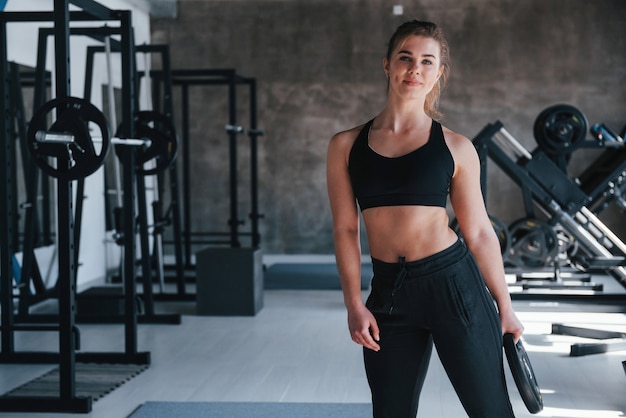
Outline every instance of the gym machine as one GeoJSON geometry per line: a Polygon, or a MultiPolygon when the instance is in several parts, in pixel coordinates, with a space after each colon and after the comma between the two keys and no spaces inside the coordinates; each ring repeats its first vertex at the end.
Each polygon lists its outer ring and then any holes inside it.
{"type": "MultiPolygon", "coordinates": [[[[175,161],[178,149],[178,139],[172,118],[171,93],[166,113],[155,111],[138,111],[134,119],[135,130],[138,137],[150,139],[150,146],[138,149],[136,160],[138,165],[136,170],[138,221],[139,236],[141,252],[143,293],[141,295],[144,311],[139,317],[140,323],[159,323],[180,324],[180,315],[155,314],[154,299],[152,272],[153,266],[162,292],[164,284],[162,269],[162,248],[159,235],[166,224],[173,224],[175,237],[180,242],[180,224],[178,204],[178,179],[175,161]],[[161,201],[156,201],[152,203],[153,217],[153,225],[148,225],[145,176],[155,175],[157,181],[166,169],[170,175],[170,184],[173,196],[170,209],[172,214],[172,220],[165,220],[161,212],[161,201]],[[153,253],[150,255],[149,228],[153,228],[153,253]]],[[[87,59],[85,89],[85,97],[90,98],[94,58],[96,53],[120,52],[120,44],[111,40],[108,49],[104,46],[90,46],[87,51],[87,59]]],[[[167,46],[157,45],[137,45],[134,52],[146,54],[151,53],[160,54],[166,72],[169,72],[169,50],[167,46]]],[[[111,211],[108,207],[107,213],[115,213],[113,222],[116,226],[115,241],[122,245],[126,235],[119,221],[120,206],[111,211]]],[[[184,293],[185,285],[181,251],[177,251],[178,289],[184,293]]],[[[106,294],[116,287],[107,286],[99,289],[93,288],[93,299],[115,295],[106,294]]],[[[125,158],[124,148],[116,148],[116,153],[120,160],[125,158]]],[[[134,82],[137,91],[139,91],[139,73],[137,73],[134,82]]],[[[163,194],[157,189],[158,197],[163,194]]],[[[136,107],[140,106],[137,98],[136,107]]],[[[122,128],[121,124],[118,131],[122,128]]]]}
{"type": "MultiPolygon", "coordinates": [[[[137,193],[140,233],[143,238],[147,229],[147,218],[143,175],[163,170],[172,164],[176,156],[177,140],[174,129],[167,117],[153,112],[136,112],[135,121],[136,134],[140,137],[150,139],[149,145],[138,147],[135,151],[137,164],[141,165],[147,161],[157,160],[155,168],[149,171],[141,169],[136,170],[137,193]],[[158,122],[157,126],[148,126],[154,122],[158,122]]],[[[77,295],[77,310],[76,321],[82,323],[97,323],[124,322],[124,316],[121,312],[124,295],[122,287],[115,286],[93,287],[77,295]]],[[[54,322],[57,318],[53,315],[29,314],[28,309],[32,304],[54,296],[56,292],[43,289],[37,285],[40,281],[34,257],[27,257],[24,262],[23,275],[25,281],[21,287],[22,293],[19,306],[20,315],[17,319],[23,322],[54,322]],[[33,282],[39,290],[35,296],[28,292],[31,275],[31,265],[33,266],[32,277],[33,282]]],[[[148,274],[143,282],[144,290],[141,300],[142,312],[137,319],[142,323],[158,323],[179,324],[181,320],[180,315],[172,314],[157,315],[154,310],[150,272],[150,259],[147,241],[141,238],[143,269],[148,274]]],[[[84,185],[84,178],[78,178],[74,214],[74,254],[75,275],[78,269],[80,234],[84,185]]],[[[72,27],[69,35],[81,35],[113,43],[117,52],[121,51],[120,42],[110,39],[111,35],[119,34],[119,28],[109,27],[98,27],[80,28],[72,27]]],[[[50,28],[41,28],[39,34],[38,62],[37,69],[43,68],[46,59],[47,39],[54,31],[50,28]]],[[[89,98],[91,94],[91,80],[94,48],[98,47],[88,47],[87,74],[85,81],[85,98],[89,98]]],[[[27,230],[25,241],[25,254],[32,254],[31,248],[34,248],[33,235],[28,228],[33,224],[32,215],[26,219],[27,230]]],[[[116,234],[118,244],[123,245],[124,231],[120,227],[116,234]]],[[[121,125],[116,134],[120,136],[121,125]]],[[[115,153],[123,156],[123,151],[115,153]]],[[[138,99],[134,105],[138,108],[138,99]]],[[[36,183],[33,189],[36,194],[36,183]]],[[[121,215],[121,209],[116,212],[121,215]]]]}
{"type": "MultiPolygon", "coordinates": [[[[545,247],[558,248],[558,233],[577,245],[577,252],[572,264],[582,270],[604,270],[626,287],[626,270],[623,266],[626,253],[626,245],[588,208],[599,196],[612,194],[609,190],[619,181],[626,169],[626,162],[622,160],[602,182],[596,182],[596,198],[585,193],[577,183],[569,178],[563,169],[562,158],[553,158],[559,150],[566,149],[570,152],[578,147],[606,147],[602,138],[584,145],[580,139],[586,137],[587,121],[577,110],[565,105],[557,105],[542,112],[535,125],[535,135],[539,144],[542,139],[549,142],[551,148],[539,145],[532,153],[522,146],[504,127],[500,121],[487,125],[473,140],[481,160],[481,184],[486,195],[487,157],[491,159],[522,189],[527,218],[509,227],[512,242],[509,254],[505,259],[511,259],[510,254],[516,250],[530,249],[522,254],[533,259],[532,248],[539,248],[543,264],[539,263],[530,267],[553,264],[552,280],[537,285],[525,284],[526,289],[540,287],[557,290],[568,290],[577,289],[590,291],[595,301],[604,300],[624,300],[620,295],[605,295],[596,291],[601,289],[592,283],[570,284],[564,283],[557,254],[545,252],[545,247]],[[538,221],[535,216],[535,204],[548,217],[549,222],[538,221]],[[555,150],[554,155],[549,155],[546,148],[555,150]]],[[[572,293],[564,294],[550,293],[548,297],[580,299],[586,295],[572,293]]],[[[538,298],[538,294],[515,293],[515,297],[538,298]]]]}
{"type": "MultiPolygon", "coordinates": [[[[241,236],[249,236],[251,240],[251,247],[257,249],[260,244],[259,221],[263,216],[258,210],[258,138],[265,135],[264,131],[258,128],[256,88],[256,79],[239,75],[234,69],[175,69],[169,74],[163,71],[152,71],[151,75],[154,85],[155,104],[159,101],[162,83],[168,89],[167,77],[171,75],[171,85],[181,87],[182,104],[181,153],[183,172],[183,210],[182,214],[185,268],[190,269],[194,268],[191,258],[192,254],[192,244],[225,245],[235,249],[241,247],[241,236]],[[230,215],[228,232],[209,231],[205,232],[192,232],[191,224],[190,155],[190,130],[189,91],[192,86],[218,86],[223,85],[228,86],[228,123],[224,126],[229,142],[229,157],[230,215]],[[249,216],[251,223],[250,232],[242,232],[239,227],[244,223],[239,217],[237,160],[238,136],[244,132],[244,127],[238,124],[237,113],[237,85],[249,86],[249,126],[247,130],[250,149],[250,196],[251,208],[249,216]]],[[[173,243],[166,240],[167,245],[173,243]]]]}
{"type": "MultiPolygon", "coordinates": [[[[113,11],[91,0],[54,0],[54,12],[0,12],[0,60],[0,77],[4,83],[0,123],[3,138],[2,167],[0,198],[8,204],[0,206],[0,264],[1,344],[0,361],[14,363],[59,363],[59,397],[29,396],[0,398],[0,410],[19,412],[66,412],[85,413],[91,410],[92,398],[76,394],[75,368],[76,362],[135,364],[150,364],[150,352],[137,352],[137,308],[134,265],[135,245],[134,240],[126,240],[124,245],[125,298],[125,351],[121,353],[75,353],[79,348],[79,330],[75,323],[76,272],[74,246],[75,233],[72,206],[73,202],[72,183],[97,171],[106,155],[110,141],[107,123],[102,114],[87,101],[70,97],[69,51],[70,21],[118,21],[123,48],[122,57],[123,112],[125,120],[133,120],[135,112],[133,77],[134,69],[133,36],[130,11],[113,11]],[[56,98],[39,108],[30,123],[27,141],[33,159],[44,172],[57,179],[58,224],[57,229],[59,273],[57,287],[59,303],[58,325],[28,324],[16,323],[14,315],[12,279],[14,275],[12,259],[15,251],[12,228],[14,179],[12,170],[13,142],[8,110],[10,105],[8,94],[7,26],[8,22],[54,22],[56,98]],[[16,352],[14,334],[18,331],[59,331],[59,352],[16,352]],[[88,128],[89,123],[100,131],[102,143],[97,151],[88,128]],[[56,110],[56,121],[48,127],[47,115],[56,110]],[[80,7],[81,11],[69,11],[70,2],[80,7]],[[49,164],[49,158],[54,158],[56,165],[49,164]]],[[[126,230],[131,230],[134,237],[135,219],[134,199],[135,151],[129,151],[124,166],[124,206],[123,219],[126,230]]],[[[124,129],[124,137],[134,139],[134,125],[128,124],[124,129]]],[[[136,144],[127,139],[125,145],[131,149],[145,144],[141,140],[136,144]]]]}
{"type": "MultiPolygon", "coordinates": [[[[558,291],[548,293],[522,292],[512,293],[510,297],[520,300],[543,299],[582,302],[625,304],[626,294],[604,294],[601,287],[587,281],[589,276],[579,277],[581,283],[569,284],[564,281],[560,268],[558,241],[576,244],[576,251],[572,255],[564,251],[569,263],[580,271],[604,271],[626,287],[626,246],[596,215],[589,206],[604,207],[612,200],[620,200],[623,180],[626,175],[626,162],[623,158],[623,139],[600,125],[594,125],[591,130],[597,141],[586,141],[587,121],[582,113],[569,105],[556,105],[544,110],[536,120],[534,131],[539,147],[532,152],[523,147],[504,127],[500,121],[487,125],[473,140],[481,159],[481,184],[486,197],[487,157],[491,158],[523,191],[524,203],[528,217],[515,223],[510,227],[511,247],[508,258],[512,252],[523,265],[529,261],[553,263],[554,269],[551,280],[534,285],[525,283],[524,290],[541,288],[558,291]],[[601,163],[599,174],[595,163],[576,182],[566,175],[567,160],[572,151],[581,147],[608,148],[600,160],[612,162],[608,165],[601,163]],[[548,222],[539,221],[534,215],[534,204],[548,216],[548,222]],[[557,251],[546,251],[547,247],[557,248],[557,251]]],[[[588,329],[553,323],[551,333],[597,339],[603,342],[572,344],[569,356],[580,356],[624,349],[626,345],[626,334],[602,330],[588,329]]],[[[525,276],[517,274],[517,281],[523,280],[525,276]]],[[[550,277],[542,273],[541,280],[550,277]]]]}
{"type": "MultiPolygon", "coordinates": [[[[51,77],[50,72],[43,71],[39,76],[29,69],[25,69],[15,62],[9,62],[8,67],[8,76],[10,80],[9,101],[7,123],[10,130],[15,129],[15,139],[19,145],[13,147],[12,163],[13,173],[13,220],[12,218],[14,250],[18,253],[24,246],[27,236],[34,246],[52,245],[53,233],[51,226],[50,183],[45,179],[40,180],[38,171],[29,155],[26,145],[27,120],[24,98],[24,89],[34,87],[33,100],[33,108],[37,109],[45,100],[46,91],[51,85],[51,77]],[[18,187],[18,172],[21,168],[23,176],[23,188],[18,187]],[[21,158],[18,162],[17,153],[19,148],[21,158]],[[20,217],[20,210],[23,211],[24,217],[20,217]],[[41,187],[41,194],[36,193],[41,187]]],[[[27,276],[31,276],[35,292],[39,294],[45,293],[45,285],[36,259],[32,250],[23,253],[23,259],[29,263],[29,269],[25,272],[27,276]]],[[[22,271],[20,265],[14,256],[14,270],[16,285],[24,298],[30,297],[28,290],[21,282],[22,271]]]]}

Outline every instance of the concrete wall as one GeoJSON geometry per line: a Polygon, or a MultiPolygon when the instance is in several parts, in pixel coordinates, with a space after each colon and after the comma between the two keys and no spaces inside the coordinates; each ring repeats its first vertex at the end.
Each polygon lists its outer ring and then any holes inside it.
{"type": "MultiPolygon", "coordinates": [[[[385,79],[381,65],[388,38],[398,24],[414,17],[438,22],[447,32],[453,60],[451,78],[441,103],[446,125],[472,139],[486,124],[499,119],[512,134],[530,150],[537,146],[532,133],[534,121],[543,109],[557,103],[570,103],[585,113],[590,123],[604,122],[619,132],[626,122],[625,102],[626,88],[626,38],[622,35],[626,24],[626,3],[622,0],[466,0],[443,0],[403,1],[404,14],[396,17],[392,12],[393,3],[383,0],[222,0],[179,0],[177,19],[152,20],[152,43],[170,43],[174,68],[235,68],[240,74],[258,79],[259,125],[267,131],[260,150],[260,184],[262,243],[265,253],[332,253],[331,219],[326,197],[325,156],[328,139],[336,132],[367,121],[381,109],[385,101],[385,79]]],[[[228,230],[228,181],[225,89],[210,87],[192,91],[192,206],[194,231],[228,230]]],[[[523,215],[520,190],[490,163],[488,189],[488,211],[508,223],[523,215]]],[[[246,137],[240,137],[241,218],[248,214],[246,137]]],[[[597,151],[576,151],[569,166],[573,177],[597,156],[597,151]]],[[[617,233],[626,230],[621,211],[610,209],[602,213],[617,233]]],[[[241,91],[240,124],[247,125],[246,95],[241,91]]]]}

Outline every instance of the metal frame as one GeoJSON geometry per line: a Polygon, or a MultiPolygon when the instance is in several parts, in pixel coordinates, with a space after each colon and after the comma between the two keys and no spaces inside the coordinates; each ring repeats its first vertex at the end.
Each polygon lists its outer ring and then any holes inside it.
{"type": "MultiPolygon", "coordinates": [[[[536,203],[552,220],[557,222],[576,239],[583,249],[591,257],[590,268],[606,271],[626,287],[626,270],[623,266],[626,249],[626,245],[585,206],[591,202],[591,198],[581,191],[576,184],[538,149],[532,153],[525,149],[505,128],[499,120],[492,124],[488,124],[473,140],[481,161],[481,184],[486,201],[487,157],[491,158],[525,193],[525,205],[536,203]],[[602,239],[611,243],[613,253],[603,244],[602,239]],[[602,232],[602,238],[596,237],[590,230],[602,232]]],[[[583,298],[605,302],[626,301],[626,295],[605,295],[597,291],[593,296],[566,294],[560,295],[555,291],[544,296],[549,299],[555,298],[575,300],[579,301],[583,298]]],[[[535,293],[527,294],[515,293],[511,296],[518,299],[539,299],[539,295],[535,293]]],[[[559,288],[559,283],[545,287],[559,288]]],[[[584,288],[586,284],[582,283],[580,288],[584,288]]],[[[531,210],[527,205],[527,212],[531,210]]]]}
{"type": "Polygon", "coordinates": [[[576,357],[594,354],[599,354],[614,351],[618,351],[626,349],[626,333],[569,326],[561,324],[552,324],[552,334],[573,336],[604,341],[605,342],[583,343],[575,343],[570,346],[570,357],[576,357]]]}
{"type": "MultiPolygon", "coordinates": [[[[14,252],[13,232],[11,223],[13,207],[13,181],[10,158],[13,146],[7,117],[9,104],[8,91],[7,34],[6,25],[10,22],[54,22],[56,97],[68,97],[70,93],[69,45],[70,21],[119,21],[122,41],[122,55],[123,115],[130,119],[134,116],[135,103],[133,35],[130,11],[113,11],[91,0],[54,0],[54,12],[10,12],[0,13],[1,26],[0,31],[0,77],[2,81],[2,106],[0,110],[5,117],[0,119],[4,148],[0,162],[3,168],[0,178],[0,198],[9,204],[0,206],[0,255],[1,259],[0,268],[1,285],[0,296],[2,327],[0,361],[26,363],[59,363],[59,397],[0,397],[0,410],[20,412],[70,412],[85,413],[91,410],[92,398],[76,395],[75,361],[150,364],[150,352],[137,352],[137,309],[134,260],[135,250],[134,240],[127,240],[124,248],[125,302],[125,353],[75,353],[79,342],[79,331],[75,324],[75,293],[76,287],[74,241],[75,236],[72,206],[73,200],[72,185],[70,181],[58,181],[58,242],[59,278],[58,283],[59,305],[58,326],[30,325],[17,325],[13,314],[12,259],[14,252]],[[59,332],[59,352],[15,352],[14,332],[26,330],[55,330],[59,332]],[[69,12],[70,3],[80,7],[83,11],[69,12]]],[[[135,211],[134,206],[135,181],[134,164],[134,153],[130,152],[130,162],[124,166],[124,223],[134,232],[135,211]]],[[[130,138],[134,137],[133,127],[131,123],[123,134],[130,138]]],[[[59,167],[63,167],[63,161],[59,161],[59,167]]]]}
{"type": "MultiPolygon", "coordinates": [[[[140,175],[135,177],[137,182],[138,218],[141,251],[143,292],[142,297],[144,304],[144,313],[139,316],[139,322],[144,323],[157,323],[180,324],[182,315],[174,314],[156,314],[154,310],[154,298],[151,261],[152,257],[149,251],[149,228],[147,216],[147,206],[145,184],[145,178],[140,175]]],[[[179,295],[186,294],[182,247],[180,219],[177,164],[173,163],[169,169],[170,183],[172,198],[171,202],[174,234],[177,277],[177,290],[179,295]]],[[[163,63],[165,78],[165,86],[164,115],[173,122],[173,107],[171,89],[171,83],[168,76],[170,69],[169,47],[165,45],[144,45],[135,46],[135,53],[148,53],[159,54],[163,63]]],[[[85,86],[85,99],[89,98],[91,94],[91,83],[95,53],[106,53],[105,46],[90,46],[87,51],[87,60],[85,86]]],[[[120,43],[111,43],[111,52],[121,52],[120,43]]],[[[134,82],[138,89],[140,77],[145,72],[137,72],[137,76],[134,82]]],[[[135,106],[139,107],[138,93],[135,106]]]]}
{"type": "MultiPolygon", "coordinates": [[[[181,87],[182,97],[182,154],[183,176],[183,231],[185,263],[185,268],[194,268],[191,259],[191,244],[228,245],[233,248],[241,247],[240,236],[251,236],[251,248],[258,248],[260,244],[259,221],[263,216],[259,213],[258,202],[258,138],[265,133],[258,128],[256,86],[256,79],[239,75],[235,69],[179,69],[170,71],[172,85],[181,87]],[[189,88],[195,86],[207,86],[209,85],[226,85],[228,89],[228,122],[225,128],[229,141],[229,186],[230,215],[228,232],[191,232],[190,169],[189,88]],[[249,216],[251,223],[250,232],[242,232],[239,228],[244,222],[239,219],[237,157],[237,139],[244,129],[238,124],[237,113],[237,85],[247,85],[249,89],[249,127],[247,132],[250,140],[250,188],[251,210],[249,216]],[[196,237],[227,237],[229,239],[197,239],[196,237]]],[[[151,71],[154,82],[162,80],[167,75],[160,71],[151,71]]]]}

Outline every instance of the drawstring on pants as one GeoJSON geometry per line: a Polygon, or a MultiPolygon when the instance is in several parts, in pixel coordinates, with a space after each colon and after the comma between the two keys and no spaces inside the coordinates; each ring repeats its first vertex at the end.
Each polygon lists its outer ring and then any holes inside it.
{"type": "Polygon", "coordinates": [[[394,282],[394,287],[391,294],[392,298],[391,306],[389,312],[390,315],[393,311],[394,305],[394,298],[396,293],[401,287],[407,274],[406,265],[406,261],[405,257],[401,256],[399,258],[400,270],[394,282]]]}

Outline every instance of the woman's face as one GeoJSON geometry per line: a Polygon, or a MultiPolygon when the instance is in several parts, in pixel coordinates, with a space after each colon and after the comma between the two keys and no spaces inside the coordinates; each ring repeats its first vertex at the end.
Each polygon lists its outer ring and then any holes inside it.
{"type": "Polygon", "coordinates": [[[389,86],[390,92],[395,92],[403,96],[414,97],[424,97],[430,92],[442,73],[443,68],[440,64],[440,44],[435,40],[428,37],[411,35],[400,42],[393,51],[390,58],[385,57],[383,61],[384,70],[389,75],[389,86]]]}

